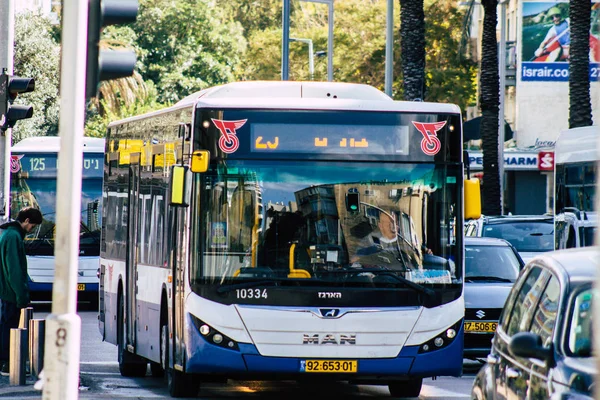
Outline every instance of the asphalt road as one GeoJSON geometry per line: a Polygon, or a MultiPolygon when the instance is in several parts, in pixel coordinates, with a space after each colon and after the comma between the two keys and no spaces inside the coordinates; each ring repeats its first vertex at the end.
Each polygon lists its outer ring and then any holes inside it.
{"type": "MultiPolygon", "coordinates": [[[[84,311],[80,313],[82,320],[82,335],[80,373],[80,399],[146,399],[169,398],[166,385],[162,379],[150,377],[149,372],[146,378],[124,378],[119,375],[116,346],[103,342],[97,328],[97,313],[92,311],[84,311]]],[[[200,399],[262,398],[267,399],[300,398],[330,399],[368,397],[375,399],[380,398],[389,398],[389,392],[386,386],[350,385],[345,383],[319,384],[312,385],[293,382],[246,382],[229,380],[227,384],[212,383],[203,385],[198,395],[200,399]]],[[[472,381],[478,367],[478,363],[466,362],[464,376],[460,378],[451,378],[425,379],[419,399],[438,400],[469,399],[472,381]]],[[[29,376],[25,386],[8,386],[8,377],[1,376],[0,381],[0,399],[40,399],[42,393],[33,389],[34,380],[29,376]]],[[[45,318],[48,312],[34,312],[34,318],[45,318]]]]}

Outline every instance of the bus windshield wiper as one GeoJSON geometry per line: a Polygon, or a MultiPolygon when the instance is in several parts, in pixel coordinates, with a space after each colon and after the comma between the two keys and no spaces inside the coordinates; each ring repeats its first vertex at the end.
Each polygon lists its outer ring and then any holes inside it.
{"type": "Polygon", "coordinates": [[[490,281],[501,282],[512,283],[515,281],[505,278],[503,278],[495,276],[469,276],[464,278],[466,282],[483,281],[490,281]]]}
{"type": "Polygon", "coordinates": [[[432,290],[403,277],[399,275],[393,271],[389,270],[378,269],[352,268],[352,269],[333,271],[331,272],[337,273],[360,274],[364,273],[366,274],[371,273],[376,275],[385,276],[389,276],[408,287],[416,291],[424,294],[428,296],[432,296],[436,293],[432,290]]]}
{"type": "Polygon", "coordinates": [[[260,286],[275,285],[281,281],[279,280],[262,280],[258,281],[243,282],[231,284],[220,286],[217,290],[218,293],[226,293],[237,289],[254,288],[260,286]]]}

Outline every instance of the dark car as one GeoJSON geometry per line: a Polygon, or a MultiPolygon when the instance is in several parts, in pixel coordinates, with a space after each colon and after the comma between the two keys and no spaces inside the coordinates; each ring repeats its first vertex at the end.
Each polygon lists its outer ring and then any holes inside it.
{"type": "Polygon", "coordinates": [[[592,303],[599,293],[593,286],[600,264],[599,247],[589,247],[551,252],[535,258],[526,265],[510,294],[503,311],[492,344],[492,348],[485,364],[475,378],[471,399],[593,399],[595,360],[592,356],[592,303]]]}
{"type": "Polygon", "coordinates": [[[492,338],[501,312],[508,295],[524,264],[515,248],[505,240],[492,238],[465,237],[465,312],[464,335],[464,358],[485,358],[490,352],[492,338]]]}
{"type": "Polygon", "coordinates": [[[532,258],[541,253],[554,250],[554,217],[546,215],[509,215],[505,216],[483,216],[478,219],[469,221],[465,223],[465,236],[493,237],[505,239],[515,247],[523,260],[527,263],[532,258]]]}

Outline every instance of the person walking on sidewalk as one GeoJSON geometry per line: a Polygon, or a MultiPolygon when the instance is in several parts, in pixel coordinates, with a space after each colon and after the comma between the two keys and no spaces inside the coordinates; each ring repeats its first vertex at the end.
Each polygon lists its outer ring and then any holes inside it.
{"type": "Polygon", "coordinates": [[[37,208],[27,207],[19,211],[16,220],[0,225],[0,229],[4,230],[0,237],[0,359],[3,374],[8,373],[10,330],[19,327],[20,309],[25,308],[29,302],[29,292],[26,256],[24,246],[24,239],[27,233],[31,232],[36,226],[42,223],[42,214],[37,208]]]}

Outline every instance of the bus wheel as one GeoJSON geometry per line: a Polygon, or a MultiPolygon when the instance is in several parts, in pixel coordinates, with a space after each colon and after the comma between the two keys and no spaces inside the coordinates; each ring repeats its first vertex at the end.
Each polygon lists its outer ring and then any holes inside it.
{"type": "Polygon", "coordinates": [[[147,368],[147,362],[139,356],[131,353],[127,350],[125,345],[126,341],[124,319],[124,304],[123,297],[122,294],[119,298],[119,302],[117,322],[118,335],[117,339],[118,343],[118,357],[119,369],[122,376],[127,377],[141,377],[145,376],[147,368]]]}
{"type": "Polygon", "coordinates": [[[420,393],[422,386],[422,378],[421,378],[404,381],[389,382],[388,386],[391,396],[397,398],[407,398],[418,397],[420,393]]]}
{"type": "Polygon", "coordinates": [[[198,393],[200,385],[199,380],[180,371],[175,370],[169,366],[170,349],[168,343],[169,334],[167,325],[165,324],[161,326],[161,364],[164,369],[167,382],[168,391],[171,396],[176,398],[181,397],[196,397],[198,393]]]}

